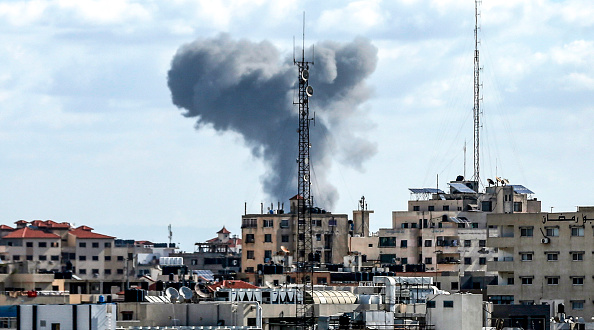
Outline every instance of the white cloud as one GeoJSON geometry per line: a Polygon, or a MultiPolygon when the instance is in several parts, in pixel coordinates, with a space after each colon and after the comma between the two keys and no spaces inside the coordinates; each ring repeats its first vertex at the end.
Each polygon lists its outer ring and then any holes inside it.
{"type": "Polygon", "coordinates": [[[359,1],[354,1],[349,3],[345,6],[340,8],[325,10],[321,13],[317,23],[318,29],[322,30],[332,30],[347,31],[357,33],[364,33],[370,29],[383,25],[389,17],[389,13],[383,11],[380,0],[363,0],[359,1]]]}

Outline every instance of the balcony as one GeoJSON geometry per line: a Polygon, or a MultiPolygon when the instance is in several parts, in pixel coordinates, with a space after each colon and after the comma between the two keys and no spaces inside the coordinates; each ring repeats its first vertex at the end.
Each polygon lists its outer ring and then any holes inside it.
{"type": "Polygon", "coordinates": [[[497,261],[487,261],[487,270],[491,272],[514,272],[514,266],[513,257],[511,260],[497,261]]]}

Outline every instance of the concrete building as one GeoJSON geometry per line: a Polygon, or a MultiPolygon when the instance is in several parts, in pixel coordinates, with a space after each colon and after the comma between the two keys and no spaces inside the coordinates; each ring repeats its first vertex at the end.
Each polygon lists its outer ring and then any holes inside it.
{"type": "Polygon", "coordinates": [[[498,249],[497,259],[488,262],[488,269],[498,275],[498,284],[488,286],[489,300],[497,304],[538,304],[545,303],[551,305],[551,316],[560,313],[558,309],[561,304],[565,314],[590,319],[594,313],[594,308],[589,289],[594,283],[594,207],[578,207],[577,212],[559,213],[532,213],[488,214],[489,235],[487,244],[491,247],[498,249]]]}
{"type": "Polygon", "coordinates": [[[42,329],[55,330],[80,330],[84,329],[99,330],[116,330],[115,314],[117,309],[115,304],[101,304],[99,305],[18,305],[16,321],[17,325],[16,330],[42,329]]]}
{"type": "MultiPolygon", "coordinates": [[[[291,199],[290,213],[284,213],[283,209],[271,210],[267,213],[255,214],[247,214],[242,217],[242,238],[243,250],[241,262],[243,272],[249,274],[257,273],[259,265],[269,265],[275,261],[282,263],[286,271],[291,271],[291,264],[289,256],[293,257],[296,252],[298,239],[304,239],[298,237],[297,228],[297,201],[298,195],[291,199]],[[272,258],[279,255],[281,258],[272,258]]],[[[353,235],[354,223],[350,222],[346,214],[335,214],[319,209],[314,209],[311,214],[313,235],[313,249],[320,257],[320,264],[335,264],[342,263],[343,257],[349,253],[348,246],[348,238],[353,235]]]]}
{"type": "Polygon", "coordinates": [[[452,329],[467,330],[481,329],[487,325],[492,304],[483,304],[482,295],[470,294],[457,294],[440,295],[428,295],[426,305],[426,319],[428,324],[434,325],[434,330],[448,330],[452,329]]]}

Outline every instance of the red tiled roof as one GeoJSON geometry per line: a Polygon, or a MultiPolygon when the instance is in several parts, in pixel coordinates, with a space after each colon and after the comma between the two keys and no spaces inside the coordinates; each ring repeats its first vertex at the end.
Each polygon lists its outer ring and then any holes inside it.
{"type": "Polygon", "coordinates": [[[19,224],[24,224],[28,223],[27,221],[23,220],[19,220],[14,223],[16,224],[18,225],[19,224]]]}
{"type": "Polygon", "coordinates": [[[49,228],[60,229],[69,229],[70,227],[70,223],[66,222],[57,223],[57,222],[50,220],[46,220],[45,222],[48,226],[49,228]]]}
{"type": "Polygon", "coordinates": [[[58,239],[61,237],[58,235],[44,232],[40,230],[33,229],[26,227],[14,230],[8,234],[3,237],[3,239],[10,238],[51,238],[58,239]]]}
{"type": "Polygon", "coordinates": [[[144,245],[153,245],[155,244],[150,241],[143,240],[145,241],[135,241],[135,244],[144,245]]]}
{"type": "Polygon", "coordinates": [[[11,227],[3,224],[1,225],[0,226],[0,230],[13,230],[15,229],[11,227]]]}
{"type": "Polygon", "coordinates": [[[225,228],[225,226],[223,226],[223,227],[220,231],[216,232],[219,234],[220,233],[224,234],[228,234],[231,232],[229,231],[225,228]]]}
{"type": "Polygon", "coordinates": [[[77,238],[88,239],[110,239],[114,238],[114,237],[101,234],[91,232],[92,228],[85,226],[81,226],[77,228],[70,230],[69,233],[77,237],[77,238]]]}
{"type": "Polygon", "coordinates": [[[216,291],[216,288],[221,287],[221,288],[238,289],[255,289],[259,288],[259,287],[243,281],[239,280],[225,280],[213,284],[207,287],[212,291],[216,291]]]}

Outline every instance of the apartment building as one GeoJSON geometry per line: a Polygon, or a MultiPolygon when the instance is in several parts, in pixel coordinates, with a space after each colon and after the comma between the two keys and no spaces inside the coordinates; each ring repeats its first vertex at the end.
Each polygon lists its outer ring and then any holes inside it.
{"type": "Polygon", "coordinates": [[[577,212],[559,213],[525,213],[489,214],[487,217],[489,228],[487,245],[499,250],[496,259],[488,262],[488,270],[498,275],[498,284],[488,286],[489,300],[497,304],[536,304],[547,303],[556,308],[551,312],[558,312],[558,305],[562,304],[567,315],[589,318],[594,314],[594,302],[591,297],[591,288],[594,284],[594,207],[578,207],[577,212]]]}
{"type": "MultiPolygon", "coordinates": [[[[290,212],[285,214],[283,210],[272,210],[267,213],[255,214],[247,214],[242,217],[242,246],[243,250],[241,262],[243,273],[255,273],[258,269],[258,265],[271,264],[274,256],[294,256],[297,248],[297,239],[304,239],[298,237],[297,226],[297,203],[299,196],[294,196],[290,201],[290,212]]],[[[311,216],[313,236],[313,249],[319,256],[321,264],[335,264],[342,263],[343,257],[348,254],[348,238],[354,234],[355,223],[349,220],[346,214],[335,214],[319,209],[313,209],[311,216]]],[[[290,264],[285,264],[286,270],[290,270],[290,264]]],[[[284,258],[274,258],[280,262],[284,258]]]]}

